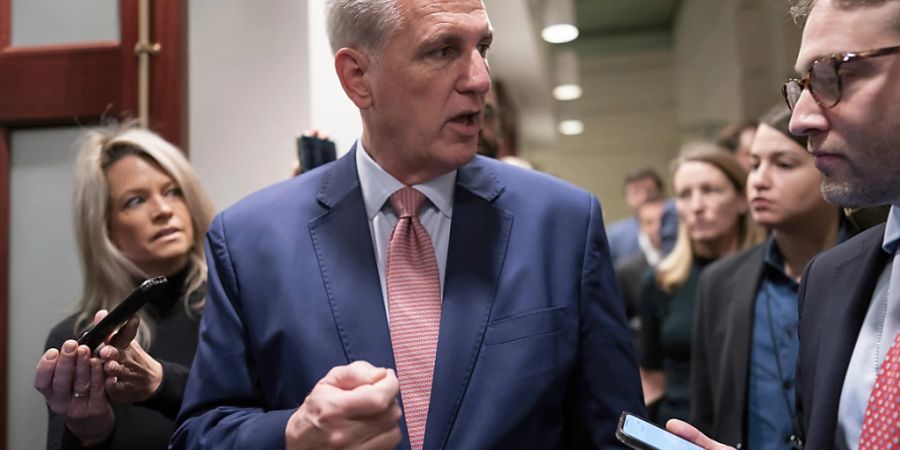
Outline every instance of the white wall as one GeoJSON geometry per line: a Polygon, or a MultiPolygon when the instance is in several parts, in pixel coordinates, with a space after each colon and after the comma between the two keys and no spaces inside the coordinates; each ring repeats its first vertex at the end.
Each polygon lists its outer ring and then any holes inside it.
{"type": "Polygon", "coordinates": [[[345,153],[362,132],[358,111],[342,90],[335,74],[332,57],[325,32],[323,2],[307,0],[250,2],[243,0],[195,0],[189,3],[189,93],[190,158],[218,209],[223,209],[251,192],[289,177],[296,158],[296,138],[304,130],[315,128],[328,132],[336,142],[340,154],[345,153]]]}
{"type": "Polygon", "coordinates": [[[785,2],[778,0],[687,0],[682,3],[674,32],[675,84],[678,106],[678,120],[683,137],[707,137],[714,134],[727,122],[757,118],[769,108],[782,100],[780,88],[792,71],[793,61],[799,48],[800,29],[790,20],[785,2]]]}
{"type": "Polygon", "coordinates": [[[310,124],[309,54],[307,48],[307,4],[306,0],[250,2],[243,0],[194,0],[189,3],[189,157],[218,209],[226,207],[253,191],[289,177],[296,157],[295,137],[310,124]]]}
{"type": "Polygon", "coordinates": [[[34,368],[44,349],[44,344],[50,329],[70,313],[81,292],[81,276],[72,226],[72,166],[74,159],[72,144],[79,130],[75,128],[16,130],[11,135],[11,169],[9,327],[9,352],[8,369],[7,448],[11,450],[45,447],[47,420],[46,407],[42,397],[33,387],[34,368]]]}

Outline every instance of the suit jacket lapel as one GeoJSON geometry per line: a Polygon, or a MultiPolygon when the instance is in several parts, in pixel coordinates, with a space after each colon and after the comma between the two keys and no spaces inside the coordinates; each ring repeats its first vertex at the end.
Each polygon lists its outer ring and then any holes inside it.
{"type": "Polygon", "coordinates": [[[731,361],[733,367],[736,408],[746,411],[746,399],[748,384],[748,374],[751,351],[755,311],[756,295],[759,288],[764,268],[765,245],[759,245],[735,273],[737,279],[734,285],[735,299],[729,320],[734,328],[735,348],[740,350],[731,361]]]}
{"type": "Polygon", "coordinates": [[[477,159],[458,171],[450,237],[438,348],[425,439],[424,448],[441,448],[445,446],[464,395],[481,346],[484,333],[490,314],[506,252],[513,218],[512,214],[498,208],[491,203],[504,189],[498,180],[477,159]]]}
{"type": "Polygon", "coordinates": [[[329,173],[325,175],[317,198],[329,211],[309,223],[309,229],[334,318],[348,362],[364,360],[378,367],[395,367],[388,326],[372,240],[356,169],[355,146],[349,153],[334,163],[329,173]]]}
{"type": "Polygon", "coordinates": [[[828,324],[833,324],[827,333],[822,333],[816,372],[818,376],[813,387],[814,391],[821,399],[816,409],[825,413],[823,417],[831,421],[827,428],[818,428],[831,430],[835,429],[838,405],[847,368],[870,303],[877,281],[889,257],[881,248],[883,233],[883,226],[882,232],[869,234],[870,238],[857,246],[857,254],[835,267],[833,276],[834,296],[816,304],[827,309],[823,321],[828,324]],[[851,301],[846,301],[846,292],[852,293],[851,301]],[[842,290],[840,286],[847,286],[848,290],[842,290]]]}

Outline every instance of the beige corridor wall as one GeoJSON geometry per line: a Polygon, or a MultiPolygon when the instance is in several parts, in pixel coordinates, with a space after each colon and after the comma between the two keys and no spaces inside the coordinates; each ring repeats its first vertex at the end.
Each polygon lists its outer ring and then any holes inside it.
{"type": "Polygon", "coordinates": [[[682,143],[692,139],[712,139],[727,122],[755,118],[781,99],[780,89],[786,78],[792,75],[794,58],[799,47],[800,29],[790,20],[786,0],[683,0],[672,30],[650,30],[644,33],[580,38],[573,43],[581,53],[580,72],[584,95],[577,103],[586,130],[582,135],[574,137],[559,136],[554,147],[530,149],[522,154],[543,169],[595,193],[602,201],[607,224],[630,214],[622,197],[622,179],[627,172],[645,166],[656,168],[667,180],[669,163],[682,143]]]}
{"type": "Polygon", "coordinates": [[[792,74],[793,61],[799,48],[800,30],[789,18],[787,0],[691,0],[683,2],[673,33],[675,45],[673,49],[678,121],[683,139],[713,136],[724,123],[757,117],[777,102],[782,101],[780,90],[786,78],[792,74]]]}
{"type": "Polygon", "coordinates": [[[559,136],[556,147],[525,153],[526,157],[534,162],[543,170],[572,182],[596,194],[601,199],[607,224],[628,214],[622,195],[622,179],[627,172],[643,166],[651,166],[666,178],[668,162],[675,154],[678,143],[678,132],[675,109],[676,104],[672,84],[672,54],[664,45],[637,52],[621,53],[596,53],[581,60],[581,79],[585,89],[583,97],[578,101],[580,114],[585,125],[585,132],[578,136],[559,136]]]}

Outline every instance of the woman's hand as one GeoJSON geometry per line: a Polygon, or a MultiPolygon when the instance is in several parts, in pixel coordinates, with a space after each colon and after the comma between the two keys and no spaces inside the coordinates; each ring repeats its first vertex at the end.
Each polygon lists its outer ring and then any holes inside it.
{"type": "MultiPolygon", "coordinates": [[[[110,337],[108,344],[118,350],[118,357],[108,361],[103,365],[103,370],[106,376],[106,391],[110,398],[120,403],[135,403],[148,400],[156,393],[162,381],[163,373],[162,365],[148,354],[134,339],[140,320],[138,316],[133,316],[120,331],[110,337]]],[[[104,310],[100,312],[95,320],[99,320],[106,315],[104,310]]]]}
{"type": "Polygon", "coordinates": [[[63,418],[68,429],[83,446],[91,446],[104,442],[111,434],[115,425],[114,413],[104,391],[104,377],[101,358],[112,358],[116,358],[118,351],[114,348],[103,348],[100,358],[91,357],[91,350],[86,346],[78,346],[76,341],[68,340],[62,345],[61,350],[49,349],[38,362],[35,373],[35,387],[44,397],[51,411],[63,418]]]}
{"type": "Polygon", "coordinates": [[[693,426],[686,422],[676,419],[671,419],[666,422],[666,430],[707,450],[735,450],[734,448],[725,445],[711,439],[698,430],[693,426]]]}

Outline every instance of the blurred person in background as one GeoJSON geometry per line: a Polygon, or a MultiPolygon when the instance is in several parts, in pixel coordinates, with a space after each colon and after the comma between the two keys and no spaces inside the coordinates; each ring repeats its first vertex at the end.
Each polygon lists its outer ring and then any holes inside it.
{"type": "Polygon", "coordinates": [[[495,87],[492,83],[492,87],[485,96],[484,114],[478,137],[478,153],[487,157],[496,158],[503,141],[503,136],[501,115],[502,113],[495,87]]]}
{"type": "Polygon", "coordinates": [[[614,267],[617,279],[625,306],[632,340],[636,349],[640,350],[640,329],[639,300],[642,277],[649,268],[657,266],[662,257],[662,242],[661,229],[668,202],[660,198],[643,203],[638,209],[637,219],[640,227],[639,242],[642,251],[623,260],[614,267]]]}
{"type": "Polygon", "coordinates": [[[766,241],[738,254],[716,262],[706,269],[699,282],[692,353],[692,423],[712,437],[736,446],[762,450],[791,449],[799,432],[795,408],[795,371],[799,345],[797,296],[803,270],[813,256],[851,237],[857,230],[845,220],[841,209],[826,202],[820,190],[821,175],[814,166],[814,158],[806,151],[807,137],[791,135],[789,131],[790,109],[783,103],[770,110],[761,120],[751,150],[752,170],[748,178],[748,196],[751,214],[757,224],[771,231],[766,241]]]}
{"type": "Polygon", "coordinates": [[[198,339],[199,316],[203,307],[207,269],[203,249],[204,235],[214,211],[191,166],[180,151],[151,131],[130,127],[113,127],[88,130],[80,140],[73,181],[75,228],[84,281],[82,295],[75,312],[52,329],[46,343],[47,350],[36,366],[35,386],[48,403],[49,415],[47,448],[165,449],[172,432],[198,339]],[[87,346],[78,346],[73,337],[119,304],[145,278],[167,276],[169,295],[144,307],[95,356],[87,346]]]}
{"type": "Polygon", "coordinates": [[[697,143],[687,145],[675,162],[673,174],[673,185],[680,221],[678,239],[672,252],[653,270],[647,272],[642,281],[640,300],[641,330],[641,349],[640,362],[645,401],[649,406],[659,401],[656,420],[663,425],[668,418],[688,418],[690,413],[690,360],[696,286],[700,271],[713,261],[746,248],[757,242],[759,234],[750,219],[745,194],[746,172],[732,154],[712,144],[697,143]]]}
{"type": "Polygon", "coordinates": [[[637,217],[638,208],[646,202],[662,198],[664,189],[662,180],[657,172],[649,168],[641,168],[626,175],[624,182],[625,201],[632,215],[626,218],[610,224],[607,228],[610,250],[614,265],[641,252],[639,240],[640,228],[637,217]]]}
{"type": "Polygon", "coordinates": [[[750,150],[758,126],[758,122],[754,120],[733,123],[726,125],[720,132],[716,142],[720,146],[732,152],[748,173],[752,170],[752,162],[750,156],[750,150]]]}

